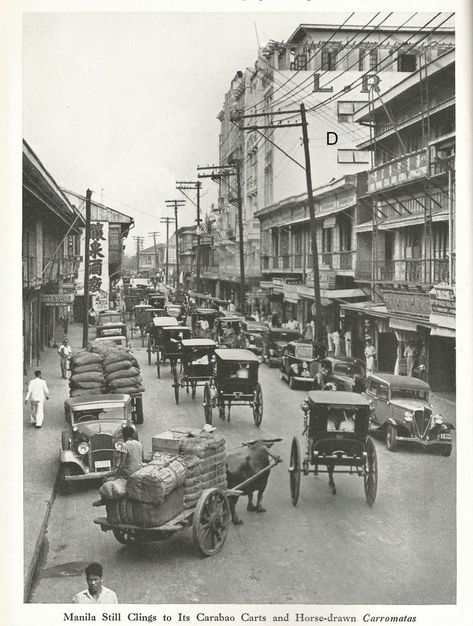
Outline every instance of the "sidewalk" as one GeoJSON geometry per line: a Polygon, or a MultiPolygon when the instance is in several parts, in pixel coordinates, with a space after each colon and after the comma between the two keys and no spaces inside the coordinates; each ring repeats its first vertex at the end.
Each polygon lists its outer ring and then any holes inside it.
{"type": "MultiPolygon", "coordinates": [[[[45,415],[42,429],[36,429],[30,425],[29,406],[24,405],[23,424],[23,438],[24,538],[24,571],[25,595],[29,591],[32,580],[33,571],[40,552],[44,532],[55,495],[56,482],[59,466],[59,453],[61,445],[61,433],[64,428],[64,401],[69,395],[68,381],[61,377],[57,348],[44,348],[39,365],[34,364],[28,371],[23,381],[24,398],[26,394],[28,382],[34,378],[34,370],[40,369],[50,391],[50,399],[45,401],[44,411],[45,415]]],[[[68,338],[74,353],[82,346],[82,325],[77,323],[69,324],[68,338]]]]}

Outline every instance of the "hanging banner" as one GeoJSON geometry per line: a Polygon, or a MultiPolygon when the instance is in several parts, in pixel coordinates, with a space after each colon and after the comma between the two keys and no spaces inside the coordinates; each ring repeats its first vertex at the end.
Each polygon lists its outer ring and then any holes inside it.
{"type": "MultiPolygon", "coordinates": [[[[106,302],[104,308],[108,308],[108,300],[110,287],[109,274],[109,226],[108,222],[93,221],[90,226],[89,263],[89,295],[99,296],[100,302],[106,302]]],[[[78,294],[83,295],[84,291],[84,286],[85,240],[85,232],[81,238],[81,256],[83,260],[80,265],[78,284],[78,294]]]]}

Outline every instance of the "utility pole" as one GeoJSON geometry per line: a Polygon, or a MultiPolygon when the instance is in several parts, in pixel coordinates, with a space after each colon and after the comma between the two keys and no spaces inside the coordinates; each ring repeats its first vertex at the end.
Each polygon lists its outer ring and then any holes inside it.
{"type": "Polygon", "coordinates": [[[160,218],[160,222],[166,224],[166,274],[165,272],[166,280],[166,284],[168,284],[169,276],[169,224],[172,220],[172,218],[168,217],[164,217],[166,218],[160,218]]]}
{"type": "Polygon", "coordinates": [[[140,236],[139,236],[132,237],[136,243],[137,266],[137,274],[139,274],[140,270],[139,260],[140,256],[140,248],[143,242],[144,238],[140,236]]]}
{"type": "Polygon", "coordinates": [[[243,313],[245,306],[245,279],[244,256],[243,225],[243,212],[241,188],[241,160],[235,159],[227,165],[219,166],[196,167],[198,171],[203,171],[210,170],[210,173],[202,174],[198,174],[198,178],[210,178],[215,182],[220,182],[226,176],[232,175],[236,176],[237,183],[237,187],[236,191],[237,195],[238,222],[239,234],[240,277],[239,294],[240,305],[243,313]]]}
{"type": "Polygon", "coordinates": [[[176,181],[176,189],[182,191],[187,189],[192,190],[196,190],[197,194],[197,200],[196,204],[197,212],[197,217],[196,221],[197,225],[196,231],[197,239],[196,262],[196,291],[200,291],[201,255],[201,233],[200,202],[200,191],[202,184],[200,181],[176,181]]]}
{"type": "Polygon", "coordinates": [[[309,143],[307,128],[307,122],[305,105],[301,103],[300,108],[292,110],[284,110],[272,111],[268,113],[261,113],[244,115],[238,113],[234,115],[232,121],[238,122],[240,130],[254,130],[259,131],[263,129],[281,129],[289,127],[302,127],[305,162],[305,168],[310,221],[312,258],[314,281],[315,335],[314,343],[319,344],[324,344],[324,334],[322,324],[322,310],[320,294],[320,282],[318,260],[315,213],[313,197],[309,143]],[[301,121],[282,123],[272,123],[272,117],[279,115],[285,116],[299,113],[301,121]],[[243,119],[250,118],[258,118],[260,117],[265,118],[262,124],[252,123],[248,126],[244,126],[240,124],[243,119]]]}
{"type": "Polygon", "coordinates": [[[154,245],[155,263],[155,267],[156,273],[157,275],[158,267],[158,258],[157,249],[156,236],[161,234],[160,233],[159,231],[154,231],[147,234],[154,236],[153,237],[154,245]]]}
{"type": "Polygon", "coordinates": [[[178,225],[178,208],[186,203],[184,200],[175,199],[173,200],[166,200],[165,202],[168,207],[174,207],[175,225],[176,247],[176,275],[175,286],[178,287],[179,285],[179,275],[180,271],[179,256],[179,248],[178,225]]]}
{"type": "Polygon", "coordinates": [[[84,292],[83,315],[83,332],[82,347],[86,346],[88,342],[88,312],[89,308],[88,304],[89,296],[89,280],[90,240],[91,210],[91,199],[92,191],[87,188],[86,195],[86,217],[85,240],[84,265],[84,292]]]}

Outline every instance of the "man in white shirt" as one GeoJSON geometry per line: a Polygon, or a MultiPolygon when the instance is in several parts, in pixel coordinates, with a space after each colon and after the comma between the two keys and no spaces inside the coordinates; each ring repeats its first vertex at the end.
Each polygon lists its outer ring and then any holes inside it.
{"type": "Polygon", "coordinates": [[[102,585],[103,573],[103,568],[101,564],[96,562],[93,562],[88,565],[85,572],[88,588],[76,594],[73,598],[73,603],[80,604],[92,604],[96,603],[105,604],[118,604],[118,600],[115,592],[102,585]]]}
{"type": "Polygon", "coordinates": [[[29,382],[28,389],[25,399],[25,404],[30,403],[30,420],[37,428],[41,428],[44,417],[43,405],[45,399],[49,399],[49,391],[46,382],[41,377],[42,374],[40,370],[35,370],[35,379],[29,382]]]}
{"type": "Polygon", "coordinates": [[[60,355],[60,365],[62,377],[65,378],[67,377],[67,372],[69,368],[69,362],[71,358],[72,354],[72,348],[68,343],[68,339],[64,338],[63,342],[60,346],[58,350],[58,354],[60,355]]]}

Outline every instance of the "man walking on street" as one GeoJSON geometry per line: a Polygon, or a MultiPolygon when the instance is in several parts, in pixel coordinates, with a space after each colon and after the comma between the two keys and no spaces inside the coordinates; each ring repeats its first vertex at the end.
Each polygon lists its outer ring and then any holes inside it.
{"type": "Polygon", "coordinates": [[[60,366],[61,370],[62,378],[67,378],[67,372],[69,368],[69,362],[72,355],[72,349],[68,343],[68,339],[64,338],[63,342],[60,346],[58,350],[58,354],[60,355],[60,366]]]}
{"type": "Polygon", "coordinates": [[[43,407],[45,398],[49,400],[49,391],[46,382],[41,377],[42,374],[40,370],[35,370],[35,379],[29,382],[27,394],[25,400],[26,405],[30,400],[30,420],[37,428],[41,428],[44,417],[43,407]]]}
{"type": "Polygon", "coordinates": [[[76,594],[73,598],[73,603],[80,604],[92,604],[96,603],[105,604],[118,604],[118,600],[115,592],[102,585],[103,573],[103,568],[101,564],[97,562],[92,562],[87,567],[85,572],[88,588],[83,591],[76,594]]]}

